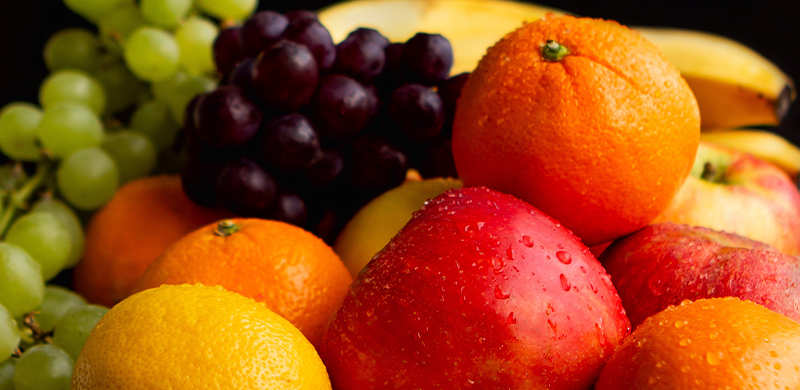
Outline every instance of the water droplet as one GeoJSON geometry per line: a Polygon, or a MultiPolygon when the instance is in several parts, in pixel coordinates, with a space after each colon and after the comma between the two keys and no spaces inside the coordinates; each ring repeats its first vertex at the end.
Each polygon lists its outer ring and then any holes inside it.
{"type": "Polygon", "coordinates": [[[780,363],[775,363],[774,367],[776,370],[780,370],[781,368],[781,367],[780,363]]]}
{"type": "Polygon", "coordinates": [[[660,278],[656,274],[648,279],[647,284],[648,287],[653,294],[653,295],[658,296],[662,295],[664,292],[664,287],[660,278]]]}
{"type": "Polygon", "coordinates": [[[598,291],[597,287],[590,281],[588,282],[589,288],[590,288],[592,292],[596,294],[598,291]]]}
{"type": "Polygon", "coordinates": [[[563,245],[561,244],[557,244],[557,248],[559,249],[563,249],[563,245]]]}
{"type": "Polygon", "coordinates": [[[691,340],[688,338],[683,338],[679,341],[679,345],[682,346],[686,346],[690,344],[691,344],[691,340]]]}
{"type": "Polygon", "coordinates": [[[759,371],[761,370],[761,366],[757,364],[754,364],[753,369],[755,371],[759,371]]]}
{"type": "Polygon", "coordinates": [[[677,320],[676,322],[675,320],[674,326],[677,328],[681,328],[687,324],[688,324],[688,321],[684,320],[677,320]]]}
{"type": "Polygon", "coordinates": [[[656,368],[661,368],[666,364],[662,361],[658,361],[656,364],[656,368]]]}
{"type": "Polygon", "coordinates": [[[560,261],[565,264],[570,264],[572,261],[571,255],[568,252],[564,251],[557,251],[556,256],[559,260],[560,261]]]}
{"type": "Polygon", "coordinates": [[[525,235],[523,235],[522,240],[523,244],[528,247],[533,247],[534,243],[533,239],[529,236],[525,235]]]}
{"type": "Polygon", "coordinates": [[[770,351],[769,353],[771,357],[775,358],[778,357],[778,356],[777,352],[774,351],[770,351]]]}
{"type": "Polygon", "coordinates": [[[515,324],[517,323],[516,318],[513,312],[510,312],[507,318],[507,323],[510,324],[515,324]]]}
{"type": "Polygon", "coordinates": [[[706,355],[706,360],[710,365],[715,366],[721,364],[721,361],[724,356],[722,352],[717,352],[713,353],[711,352],[707,352],[706,355]]]}
{"type": "Polygon", "coordinates": [[[657,378],[655,377],[649,377],[648,380],[649,385],[652,385],[656,383],[657,382],[657,378]]]}
{"type": "Polygon", "coordinates": [[[709,334],[709,339],[712,340],[716,339],[716,338],[718,335],[717,331],[709,334]]]}
{"type": "Polygon", "coordinates": [[[550,319],[548,319],[547,322],[549,326],[550,326],[554,333],[557,332],[557,327],[555,323],[550,319]]]}
{"type": "Polygon", "coordinates": [[[587,273],[586,269],[585,267],[581,265],[580,268],[581,272],[585,274],[587,273]]]}
{"type": "Polygon", "coordinates": [[[560,280],[562,288],[566,291],[569,291],[571,287],[571,285],[569,281],[565,275],[564,274],[560,274],[560,280]]]}
{"type": "Polygon", "coordinates": [[[510,246],[506,251],[506,258],[509,260],[515,260],[515,252],[510,246]]]}
{"type": "Polygon", "coordinates": [[[494,256],[491,260],[491,262],[492,268],[495,275],[502,273],[502,270],[505,264],[503,260],[499,258],[494,258],[494,256]]]}
{"type": "Polygon", "coordinates": [[[495,288],[494,292],[495,298],[500,299],[508,299],[510,296],[510,294],[506,294],[501,290],[499,285],[496,285],[495,288]]]}
{"type": "Polygon", "coordinates": [[[681,370],[681,372],[685,373],[689,371],[690,369],[691,368],[687,365],[683,365],[685,366],[682,366],[680,370],[681,370]]]}

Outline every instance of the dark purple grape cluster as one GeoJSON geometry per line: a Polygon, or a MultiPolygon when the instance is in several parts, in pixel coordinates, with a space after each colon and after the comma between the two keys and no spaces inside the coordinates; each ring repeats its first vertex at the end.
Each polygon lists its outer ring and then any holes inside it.
{"type": "Polygon", "coordinates": [[[304,227],[330,241],[354,212],[377,195],[402,183],[409,168],[415,168],[425,177],[456,176],[450,143],[455,105],[468,74],[449,76],[453,60],[452,46],[442,35],[419,33],[404,43],[392,43],[375,29],[358,28],[336,45],[314,12],[302,10],[282,14],[271,11],[257,12],[240,27],[228,28],[220,33],[214,45],[214,54],[218,69],[224,76],[218,89],[196,98],[189,104],[185,129],[189,157],[182,173],[184,190],[193,201],[203,206],[222,206],[237,215],[281,220],[304,227]]]}

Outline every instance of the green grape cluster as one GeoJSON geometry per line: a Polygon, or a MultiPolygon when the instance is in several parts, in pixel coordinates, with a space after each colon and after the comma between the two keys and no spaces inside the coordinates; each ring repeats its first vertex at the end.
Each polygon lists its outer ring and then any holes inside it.
{"type": "Polygon", "coordinates": [[[108,308],[92,305],[68,288],[48,284],[61,272],[78,264],[83,254],[85,237],[82,221],[111,200],[118,188],[127,182],[160,171],[180,160],[172,148],[184,123],[185,108],[195,96],[215,89],[219,79],[213,57],[213,45],[222,24],[237,23],[253,13],[259,0],[63,0],[67,7],[96,25],[96,29],[67,28],[52,35],[43,48],[43,61],[51,73],[41,82],[37,103],[14,102],[0,108],[0,152],[13,161],[0,167],[0,389],[69,389],[73,366],[88,335],[108,308]]]}

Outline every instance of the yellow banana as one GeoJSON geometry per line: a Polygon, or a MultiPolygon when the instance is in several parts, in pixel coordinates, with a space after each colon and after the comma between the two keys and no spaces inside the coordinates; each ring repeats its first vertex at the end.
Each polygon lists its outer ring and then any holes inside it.
{"type": "Polygon", "coordinates": [[[676,29],[636,27],[643,36],[658,46],[678,69],[694,93],[701,111],[701,125],[704,130],[732,128],[753,125],[777,125],[786,113],[796,94],[794,82],[775,65],[753,50],[733,40],[712,34],[695,31],[676,29]]]}
{"type": "Polygon", "coordinates": [[[800,148],[779,135],[768,131],[743,129],[701,133],[701,139],[713,143],[744,152],[770,162],[782,169],[793,178],[796,178],[800,169],[800,148]]]}
{"type": "Polygon", "coordinates": [[[438,33],[450,40],[454,53],[454,64],[450,74],[472,71],[489,47],[508,33],[528,22],[539,20],[548,13],[559,15],[565,12],[552,8],[538,5],[501,0],[494,1],[484,0],[352,0],[338,3],[323,9],[318,13],[320,21],[328,28],[335,42],[343,40],[349,32],[359,27],[369,27],[378,30],[392,42],[405,42],[417,32],[438,33]]]}

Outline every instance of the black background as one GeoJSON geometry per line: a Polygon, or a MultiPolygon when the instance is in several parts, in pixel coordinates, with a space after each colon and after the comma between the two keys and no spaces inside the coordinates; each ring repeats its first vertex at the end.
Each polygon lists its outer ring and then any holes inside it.
{"type": "MultiPolygon", "coordinates": [[[[795,80],[800,82],[800,2],[793,0],[773,0],[767,1],[745,0],[714,1],[700,0],[637,0],[577,0],[573,1],[541,0],[539,4],[555,7],[577,15],[612,19],[627,25],[680,27],[716,33],[739,41],[754,49],[775,63],[795,80]]],[[[41,53],[46,39],[57,30],[67,27],[78,26],[93,28],[91,24],[67,9],[61,0],[9,0],[0,9],[3,21],[0,25],[0,106],[12,101],[22,100],[36,103],[39,82],[47,75],[41,53]]],[[[260,9],[274,9],[283,12],[300,8],[317,9],[333,2],[321,0],[261,0],[260,9]]],[[[800,108],[795,104],[781,126],[776,131],[796,142],[800,141],[800,108]]]]}

